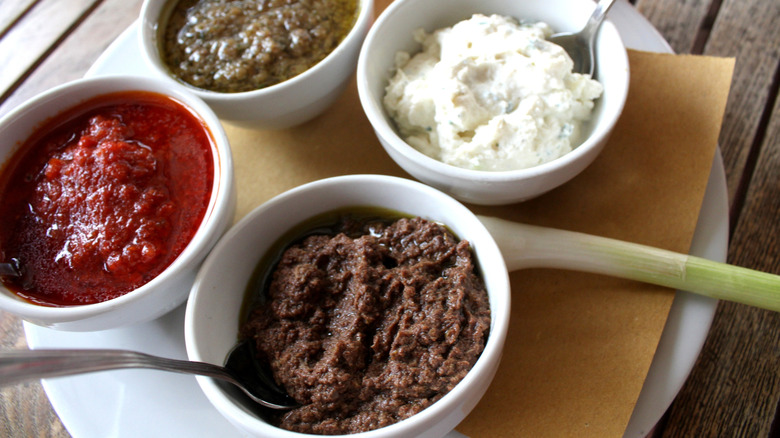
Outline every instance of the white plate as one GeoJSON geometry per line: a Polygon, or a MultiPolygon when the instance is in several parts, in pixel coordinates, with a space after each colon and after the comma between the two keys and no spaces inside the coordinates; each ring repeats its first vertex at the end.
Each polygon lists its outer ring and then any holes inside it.
{"type": "MultiPolygon", "coordinates": [[[[43,386],[55,410],[70,434],[76,438],[200,436],[238,437],[242,435],[213,408],[202,393],[193,377],[150,370],[121,370],[81,376],[43,380],[43,386]]],[[[629,438],[646,436],[672,402],[691,370],[707,335],[718,301],[678,291],[643,389],[625,434],[629,438]]],[[[131,349],[174,358],[186,359],[183,335],[183,307],[155,321],[131,327],[92,333],[76,333],[56,331],[24,323],[29,348],[116,348],[131,349]]],[[[719,261],[726,261],[728,222],[726,184],[721,156],[719,150],[714,161],[693,243],[692,254],[719,261]]],[[[610,18],[615,24],[628,47],[645,51],[671,52],[671,48],[649,22],[628,3],[622,0],[611,9],[610,18]]],[[[137,23],[123,33],[98,60],[87,75],[126,74],[150,75],[138,50],[137,23]]]]}

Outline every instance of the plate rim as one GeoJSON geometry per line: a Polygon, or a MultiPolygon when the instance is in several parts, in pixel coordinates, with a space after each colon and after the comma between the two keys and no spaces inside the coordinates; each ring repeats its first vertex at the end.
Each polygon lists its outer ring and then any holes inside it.
{"type": "MultiPolygon", "coordinates": [[[[709,331],[718,301],[713,299],[677,291],[659,345],[631,418],[624,433],[625,437],[644,437],[651,431],[676,396],[691,370],[709,331]],[[696,339],[681,350],[679,343],[681,332],[696,339]],[[683,368],[673,366],[672,361],[680,361],[680,354],[685,355],[683,368]],[[691,326],[696,332],[691,336],[691,326]],[[694,317],[697,323],[690,324],[694,317]],[[672,381],[667,377],[673,373],[672,381]]],[[[717,261],[725,261],[728,243],[728,204],[725,175],[721,152],[719,147],[715,153],[702,208],[711,210],[715,215],[700,213],[691,253],[705,256],[717,261]],[[717,223],[707,223],[714,217],[717,223]]],[[[43,380],[42,384],[52,406],[69,433],[78,438],[105,436],[102,432],[93,432],[94,417],[91,412],[84,416],[67,398],[74,390],[89,384],[84,375],[64,378],[43,380]],[[89,417],[84,421],[79,417],[89,417]]],[[[673,53],[672,49],[659,32],[631,5],[624,0],[617,3],[611,12],[610,19],[618,28],[628,48],[640,50],[673,53]]],[[[139,21],[136,21],[119,35],[96,60],[84,76],[94,76],[111,72],[113,56],[137,39],[139,21]]],[[[33,325],[25,321],[23,325],[29,349],[45,346],[56,339],[69,336],[90,339],[90,333],[64,333],[33,325]]],[[[183,317],[183,306],[160,319],[164,325],[183,317]]],[[[218,414],[203,395],[203,401],[223,423],[218,426],[237,430],[218,414]]],[[[141,370],[114,371],[118,381],[141,370]]],[[[111,338],[113,331],[103,331],[96,336],[111,338]]],[[[202,420],[210,422],[211,417],[202,415],[202,420]]],[[[186,356],[182,342],[180,354],[186,356]]],[[[194,426],[203,427],[201,423],[190,423],[194,426]]],[[[115,434],[131,432],[114,430],[115,434]]],[[[146,376],[141,376],[146,381],[153,381],[146,376]]],[[[190,385],[198,386],[193,378],[190,385]]]]}

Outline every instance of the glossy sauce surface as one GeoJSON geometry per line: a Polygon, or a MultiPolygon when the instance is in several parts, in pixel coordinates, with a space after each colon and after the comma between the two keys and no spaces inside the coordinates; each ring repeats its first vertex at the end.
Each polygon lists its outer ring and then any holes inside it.
{"type": "Polygon", "coordinates": [[[3,260],[17,259],[25,274],[19,279],[5,279],[7,286],[26,299],[44,305],[73,305],[94,303],[113,299],[146,283],[161,273],[181,253],[197,230],[208,206],[214,180],[214,170],[211,135],[201,121],[181,104],[165,96],[144,92],[125,92],[102,96],[89,101],[46,123],[21,147],[3,173],[0,189],[0,242],[3,260]]]}

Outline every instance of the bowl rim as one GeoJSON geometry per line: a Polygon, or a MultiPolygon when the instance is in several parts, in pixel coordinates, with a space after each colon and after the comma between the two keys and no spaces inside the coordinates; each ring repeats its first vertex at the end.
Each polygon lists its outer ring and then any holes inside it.
{"type": "MultiPolygon", "coordinates": [[[[56,109],[48,110],[43,118],[31,124],[33,131],[49,120],[79,104],[97,97],[117,92],[132,91],[150,92],[169,97],[195,116],[209,136],[212,144],[214,179],[208,206],[194,235],[182,251],[160,274],[139,287],[111,300],[91,304],[67,306],[49,306],[32,303],[20,297],[0,283],[0,308],[16,315],[35,324],[61,324],[64,329],[68,323],[75,323],[102,314],[143,299],[158,290],[161,283],[189,266],[219,230],[221,213],[230,208],[231,194],[233,190],[233,160],[229,141],[215,113],[200,99],[179,89],[171,89],[165,82],[155,78],[120,75],[110,75],[76,79],[45,91],[28,100],[0,119],[0,128],[24,118],[31,112],[43,107],[52,100],[61,99],[69,93],[77,93],[83,96],[56,109]],[[111,91],[93,92],[92,87],[108,87],[111,91]]],[[[31,134],[31,130],[9,147],[9,157],[17,153],[24,142],[31,134]]]]}
{"type": "Polygon", "coordinates": [[[571,165],[590,153],[610,132],[624,109],[628,94],[629,80],[628,55],[623,42],[615,26],[608,18],[603,22],[599,37],[607,32],[622,49],[616,59],[621,66],[625,66],[623,80],[619,83],[614,82],[609,85],[615,100],[619,103],[608,116],[614,119],[602,126],[595,126],[592,133],[569,152],[553,160],[527,168],[495,171],[469,169],[447,164],[425,154],[408,144],[397,132],[390,118],[386,113],[382,104],[382,95],[376,99],[370,86],[367,71],[370,60],[370,53],[381,29],[390,21],[395,19],[402,9],[411,7],[426,0],[403,0],[393,2],[380,14],[366,36],[358,58],[357,73],[357,85],[360,102],[368,119],[381,141],[406,159],[434,173],[455,179],[486,183],[507,182],[530,179],[555,172],[571,165]]]}
{"type": "Polygon", "coordinates": [[[153,69],[166,80],[184,88],[203,99],[210,101],[221,101],[227,103],[274,94],[282,90],[294,87],[299,83],[305,81],[327,67],[353,44],[361,44],[364,30],[370,23],[373,17],[374,0],[356,0],[359,10],[350,30],[332,51],[324,58],[313,65],[300,74],[269,86],[257,89],[233,93],[221,92],[200,88],[178,79],[171,73],[162,59],[157,48],[160,16],[163,12],[165,5],[158,0],[144,0],[141,8],[140,17],[141,24],[139,34],[141,55],[153,69]],[[159,10],[153,9],[159,6],[159,10]]]}
{"type": "MultiPolygon", "coordinates": [[[[192,288],[185,315],[185,341],[188,359],[204,361],[204,347],[195,336],[196,327],[206,322],[198,320],[200,300],[198,296],[214,292],[203,285],[206,276],[213,270],[233,243],[249,232],[274,209],[285,208],[283,204],[292,203],[311,190],[337,190],[345,184],[365,185],[386,184],[404,191],[421,191],[427,197],[434,197],[438,203],[446,203],[452,210],[448,217],[455,218],[469,227],[469,235],[480,239],[477,246],[471,238],[460,236],[469,240],[475,253],[488,255],[497,262],[490,270],[496,275],[489,277],[493,288],[489,293],[491,313],[491,324],[488,340],[481,355],[470,371],[452,390],[426,409],[406,419],[382,428],[356,434],[335,436],[369,438],[397,436],[404,436],[420,427],[419,423],[435,424],[446,418],[453,408],[457,408],[460,401],[478,391],[481,398],[492,379],[501,357],[508,330],[511,302],[511,287],[505,262],[496,242],[475,214],[457,200],[437,189],[410,179],[385,175],[355,174],[324,178],[301,185],[279,194],[251,211],[225,234],[203,263],[192,288]]],[[[212,378],[197,377],[199,385],[213,405],[232,422],[259,434],[268,433],[274,436],[313,436],[284,430],[270,424],[245,411],[219,388],[212,378]]],[[[305,213],[300,221],[291,221],[288,229],[319,213],[305,213]]]]}

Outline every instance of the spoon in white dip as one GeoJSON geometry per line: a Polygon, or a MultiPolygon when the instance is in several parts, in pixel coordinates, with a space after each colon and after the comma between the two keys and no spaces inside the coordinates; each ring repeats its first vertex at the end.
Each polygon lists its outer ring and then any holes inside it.
{"type": "Polygon", "coordinates": [[[229,354],[224,367],[208,363],[165,358],[134,351],[103,349],[76,349],[22,350],[0,351],[0,386],[13,384],[36,379],[58,377],[99,371],[130,368],[144,368],[208,376],[234,385],[240,389],[255,402],[267,408],[282,410],[295,408],[300,405],[275,384],[269,374],[255,358],[251,341],[244,341],[237,344],[229,354]]]}
{"type": "Polygon", "coordinates": [[[614,0],[600,0],[596,6],[592,14],[581,31],[574,33],[558,33],[551,36],[548,40],[562,47],[570,56],[574,62],[573,73],[589,74],[592,78],[595,71],[595,62],[594,57],[595,49],[594,45],[595,37],[608,11],[614,3],[614,0]]]}

